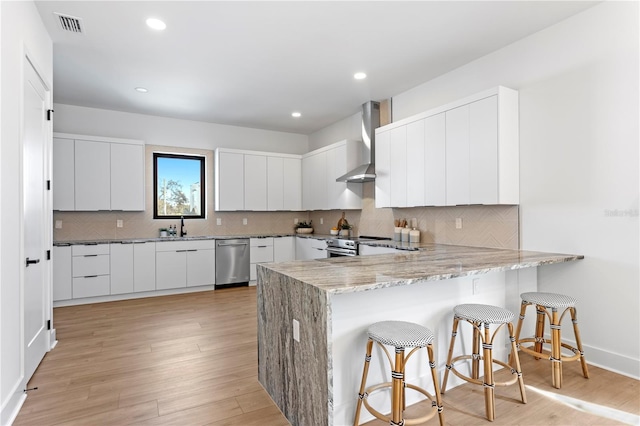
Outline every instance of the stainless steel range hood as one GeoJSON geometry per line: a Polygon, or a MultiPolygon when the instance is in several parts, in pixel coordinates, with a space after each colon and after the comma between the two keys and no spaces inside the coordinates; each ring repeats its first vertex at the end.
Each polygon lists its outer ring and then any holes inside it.
{"type": "Polygon", "coordinates": [[[380,126],[380,102],[369,101],[363,104],[362,109],[362,139],[365,147],[368,147],[369,155],[369,162],[361,165],[336,179],[336,182],[358,183],[371,181],[375,180],[375,129],[380,126]]]}

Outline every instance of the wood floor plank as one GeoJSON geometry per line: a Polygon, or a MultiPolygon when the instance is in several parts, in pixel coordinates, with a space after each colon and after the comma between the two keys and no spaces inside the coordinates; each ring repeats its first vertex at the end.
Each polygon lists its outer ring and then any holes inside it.
{"type": "MultiPolygon", "coordinates": [[[[54,309],[54,321],[59,343],[44,359],[28,385],[39,389],[30,393],[15,422],[15,426],[82,425],[210,425],[277,426],[289,424],[257,381],[257,318],[255,286],[60,308],[54,309]]],[[[551,367],[547,361],[521,356],[529,404],[520,403],[517,387],[496,388],[496,425],[575,425],[586,426],[617,425],[622,423],[597,414],[580,411],[534,391],[540,390],[640,416],[640,389],[637,381],[590,365],[591,379],[582,378],[579,362],[565,364],[563,389],[559,391],[551,387],[551,367]]],[[[482,388],[468,384],[449,390],[443,398],[447,425],[486,425],[482,388]]],[[[409,413],[427,409],[418,404],[407,409],[409,413]]],[[[428,424],[438,424],[433,418],[428,424]]],[[[381,421],[369,425],[384,425],[381,421]]]]}

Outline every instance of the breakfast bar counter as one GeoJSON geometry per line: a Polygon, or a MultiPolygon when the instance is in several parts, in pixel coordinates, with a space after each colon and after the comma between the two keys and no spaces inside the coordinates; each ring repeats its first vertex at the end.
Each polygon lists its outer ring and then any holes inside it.
{"type": "MultiPolygon", "coordinates": [[[[503,307],[518,312],[521,292],[537,290],[537,267],[571,267],[567,266],[543,266],[576,261],[584,256],[515,250],[432,244],[421,244],[417,249],[390,254],[323,259],[258,265],[258,334],[259,380],[278,406],[293,425],[352,425],[358,386],[361,375],[367,327],[374,322],[391,319],[416,322],[434,330],[438,373],[442,374],[445,360],[453,307],[461,303],[485,303],[503,307]]],[[[418,354],[411,361],[418,364],[409,368],[415,375],[406,379],[429,389],[427,361],[418,354]]],[[[372,383],[385,381],[383,357],[377,356],[380,364],[371,363],[370,378],[372,383]]],[[[506,345],[499,345],[495,357],[507,358],[506,345]]],[[[417,401],[416,396],[407,394],[407,406],[417,401]]],[[[382,394],[379,404],[387,404],[382,394]]],[[[363,414],[361,421],[373,419],[363,414]]]]}

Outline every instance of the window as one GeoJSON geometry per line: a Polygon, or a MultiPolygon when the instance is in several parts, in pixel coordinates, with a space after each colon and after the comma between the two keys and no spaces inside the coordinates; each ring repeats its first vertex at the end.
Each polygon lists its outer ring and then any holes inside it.
{"type": "Polygon", "coordinates": [[[184,218],[204,218],[206,210],[205,195],[205,157],[186,155],[154,153],[154,219],[175,219],[184,216],[184,218]]]}

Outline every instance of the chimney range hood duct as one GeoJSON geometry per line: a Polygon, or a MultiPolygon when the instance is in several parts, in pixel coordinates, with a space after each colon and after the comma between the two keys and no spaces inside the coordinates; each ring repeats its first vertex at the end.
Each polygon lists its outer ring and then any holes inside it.
{"type": "Polygon", "coordinates": [[[380,126],[380,102],[369,101],[363,104],[362,109],[362,139],[370,154],[369,163],[362,164],[344,175],[336,179],[336,182],[359,183],[373,181],[375,180],[375,129],[380,126]]]}

